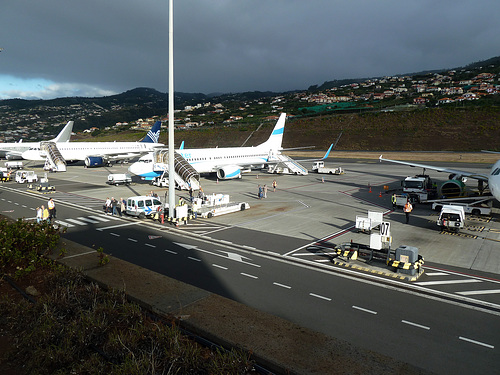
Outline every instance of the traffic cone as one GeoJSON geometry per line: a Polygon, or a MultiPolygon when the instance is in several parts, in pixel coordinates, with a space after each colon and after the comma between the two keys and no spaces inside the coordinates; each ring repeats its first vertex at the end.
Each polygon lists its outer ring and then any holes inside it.
{"type": "Polygon", "coordinates": [[[379,193],[379,198],[383,197],[382,196],[381,190],[379,193]]]}
{"type": "Polygon", "coordinates": [[[369,185],[369,193],[372,193],[371,185],[369,185]]]}

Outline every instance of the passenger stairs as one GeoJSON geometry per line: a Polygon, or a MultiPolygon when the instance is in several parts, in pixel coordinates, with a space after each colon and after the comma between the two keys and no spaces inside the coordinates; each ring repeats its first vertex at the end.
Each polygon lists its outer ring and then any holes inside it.
{"type": "Polygon", "coordinates": [[[59,172],[66,172],[66,162],[62,156],[55,143],[55,142],[46,141],[42,141],[40,144],[40,150],[45,153],[46,157],[44,168],[44,170],[47,170],[59,172]]]}
{"type": "MultiPolygon", "coordinates": [[[[191,188],[194,190],[199,190],[200,186],[200,177],[198,172],[178,153],[174,151],[174,178],[176,185],[176,187],[182,190],[188,190],[191,188]]],[[[164,179],[168,178],[168,168],[169,164],[168,157],[168,150],[158,150],[153,153],[154,167],[154,171],[164,171],[160,179],[164,179]]]]}
{"type": "Polygon", "coordinates": [[[308,170],[303,166],[296,161],[289,157],[285,155],[281,154],[276,154],[273,161],[276,160],[276,164],[270,165],[268,169],[268,173],[286,173],[300,175],[308,175],[308,170]]]}

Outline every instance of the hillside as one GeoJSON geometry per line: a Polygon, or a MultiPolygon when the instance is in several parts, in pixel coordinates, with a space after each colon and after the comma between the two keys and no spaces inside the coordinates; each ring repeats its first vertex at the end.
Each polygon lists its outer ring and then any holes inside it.
{"type": "MultiPolygon", "coordinates": [[[[426,151],[461,151],[500,150],[500,111],[492,106],[465,109],[439,108],[408,112],[384,112],[357,114],[327,115],[312,117],[291,119],[287,121],[284,136],[283,147],[288,148],[314,145],[318,149],[325,149],[343,132],[342,137],[337,146],[338,150],[377,150],[426,151]]],[[[226,127],[202,128],[175,132],[175,144],[179,145],[184,140],[187,148],[241,146],[257,126],[226,127]]],[[[275,123],[268,123],[253,134],[245,145],[254,146],[266,140],[275,123]]],[[[159,141],[168,143],[165,129],[159,141]]]]}

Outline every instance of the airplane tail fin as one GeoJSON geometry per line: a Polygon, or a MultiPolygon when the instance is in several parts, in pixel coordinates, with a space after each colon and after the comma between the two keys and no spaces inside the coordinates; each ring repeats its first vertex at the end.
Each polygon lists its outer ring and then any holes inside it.
{"type": "Polygon", "coordinates": [[[161,126],[161,121],[157,121],[148,132],[146,136],[141,142],[148,143],[159,143],[160,130],[161,126]]]}
{"type": "Polygon", "coordinates": [[[282,141],[283,137],[286,118],[286,113],[281,113],[281,114],[268,140],[257,147],[261,147],[274,150],[282,150],[282,141]]]}
{"type": "Polygon", "coordinates": [[[73,127],[74,121],[68,121],[68,122],[65,126],[60,132],[52,141],[55,142],[69,142],[71,135],[73,127]]]}
{"type": "Polygon", "coordinates": [[[184,149],[184,141],[182,141],[180,146],[179,149],[180,150],[184,149]]]}

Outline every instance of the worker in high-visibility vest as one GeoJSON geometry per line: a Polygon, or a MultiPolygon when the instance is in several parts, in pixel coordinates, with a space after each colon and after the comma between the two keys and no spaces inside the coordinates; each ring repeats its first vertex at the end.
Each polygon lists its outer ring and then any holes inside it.
{"type": "Polygon", "coordinates": [[[55,203],[51,197],[48,201],[47,206],[49,213],[49,218],[50,222],[54,217],[55,220],[56,216],[56,212],[55,203]]]}
{"type": "Polygon", "coordinates": [[[404,204],[403,210],[405,214],[406,218],[406,224],[410,223],[409,222],[409,217],[411,212],[413,208],[413,207],[408,199],[405,205],[404,204]]]}
{"type": "Polygon", "coordinates": [[[393,194],[391,198],[391,199],[393,210],[396,209],[397,205],[396,207],[396,194],[393,194]]]}

